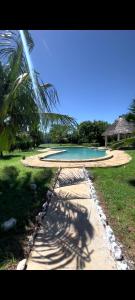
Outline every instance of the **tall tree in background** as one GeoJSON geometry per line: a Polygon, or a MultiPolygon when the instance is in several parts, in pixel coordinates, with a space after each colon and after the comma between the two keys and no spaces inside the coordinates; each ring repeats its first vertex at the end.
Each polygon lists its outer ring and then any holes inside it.
{"type": "Polygon", "coordinates": [[[100,143],[98,144],[102,145],[104,144],[104,140],[102,136],[102,134],[105,130],[109,124],[107,122],[101,121],[85,121],[79,124],[79,141],[82,143],[100,143]]]}
{"type": "Polygon", "coordinates": [[[51,142],[54,143],[66,143],[68,138],[68,127],[65,125],[60,125],[54,124],[50,129],[50,133],[49,131],[51,142]]]}
{"type": "Polygon", "coordinates": [[[135,99],[133,99],[130,105],[128,110],[130,111],[125,114],[120,115],[126,119],[126,120],[130,122],[131,120],[131,122],[135,122],[135,99]]]}
{"type": "Polygon", "coordinates": [[[49,135],[51,143],[71,143],[69,142],[74,143],[79,141],[76,140],[75,142],[75,136],[76,128],[75,126],[71,126],[66,124],[67,125],[55,124],[51,126],[49,133],[49,135]]]}
{"type": "Polygon", "coordinates": [[[135,115],[135,99],[133,99],[131,104],[129,108],[130,112],[135,115]]]}
{"type": "Polygon", "coordinates": [[[132,121],[135,122],[135,99],[133,99],[129,107],[129,111],[131,111],[124,116],[126,116],[126,120],[128,121],[132,121]]]}

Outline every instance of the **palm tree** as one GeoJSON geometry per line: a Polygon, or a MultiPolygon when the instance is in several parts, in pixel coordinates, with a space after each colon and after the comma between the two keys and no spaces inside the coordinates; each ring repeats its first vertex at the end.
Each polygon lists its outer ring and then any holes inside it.
{"type": "MultiPolygon", "coordinates": [[[[4,65],[3,69],[3,73],[5,77],[6,87],[7,88],[3,89],[3,93],[0,97],[0,151],[9,150],[11,145],[15,139],[16,134],[19,130],[20,132],[24,126],[29,126],[30,129],[36,128],[40,125],[40,121],[42,117],[42,125],[45,127],[52,123],[69,124],[73,125],[76,123],[74,119],[66,115],[57,114],[53,112],[59,102],[58,96],[56,90],[53,85],[49,83],[45,84],[39,79],[39,75],[35,70],[35,75],[39,96],[43,105],[44,109],[40,115],[40,113],[35,101],[35,96],[33,88],[31,79],[29,73],[28,65],[26,59],[20,35],[18,31],[5,31],[0,34],[0,57],[4,65]]],[[[30,53],[34,47],[34,43],[30,34],[28,30],[24,30],[25,36],[30,53]]]]}

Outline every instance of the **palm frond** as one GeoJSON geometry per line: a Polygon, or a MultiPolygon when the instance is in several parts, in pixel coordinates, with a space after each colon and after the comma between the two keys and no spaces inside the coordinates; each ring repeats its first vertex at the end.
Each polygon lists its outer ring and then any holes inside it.
{"type": "Polygon", "coordinates": [[[17,44],[17,33],[10,32],[10,34],[8,34],[5,30],[1,33],[0,34],[0,57],[3,58],[3,57],[8,59],[14,52],[16,48],[17,44]]]}
{"type": "MultiPolygon", "coordinates": [[[[8,34],[5,30],[1,33],[0,34],[0,56],[1,58],[6,57],[8,59],[15,51],[16,53],[16,47],[20,45],[21,44],[22,46],[22,43],[20,35],[19,30],[11,31],[10,30],[8,34]]],[[[23,30],[27,43],[30,52],[31,52],[34,46],[34,42],[31,35],[28,30],[23,30]]]]}
{"type": "Polygon", "coordinates": [[[76,120],[74,118],[67,115],[60,114],[54,113],[43,113],[41,117],[43,126],[46,128],[51,125],[54,124],[59,124],[68,126],[75,127],[77,124],[76,120]]]}
{"type": "Polygon", "coordinates": [[[23,30],[27,43],[30,53],[34,47],[34,42],[30,33],[28,30],[23,30]]]}
{"type": "Polygon", "coordinates": [[[11,72],[10,73],[10,80],[12,81],[16,80],[16,79],[20,74],[25,73],[29,73],[28,67],[26,61],[26,60],[23,53],[23,47],[21,43],[19,43],[14,52],[10,57],[9,61],[10,65],[11,72]]]}
{"type": "Polygon", "coordinates": [[[17,99],[17,94],[15,93],[19,92],[19,88],[20,88],[23,83],[24,85],[24,81],[26,81],[28,77],[28,73],[27,76],[23,76],[23,75],[22,73],[22,77],[15,79],[17,80],[13,82],[12,85],[10,92],[6,95],[5,94],[4,100],[2,106],[2,110],[0,112],[0,117],[4,119],[7,114],[11,109],[12,106],[14,106],[15,97],[15,95],[17,99]]]}
{"type": "MultiPolygon", "coordinates": [[[[5,46],[7,47],[2,48],[1,50],[0,48],[0,56],[1,58],[5,58],[9,56],[14,53],[14,49],[15,51],[14,47],[8,47],[7,46],[6,44],[5,46]]],[[[3,47],[4,45],[0,44],[0,46],[2,46],[3,47]]]]}
{"type": "MultiPolygon", "coordinates": [[[[6,117],[11,114],[16,125],[17,115],[18,113],[18,119],[21,123],[21,115],[23,115],[23,121],[25,124],[25,116],[29,123],[30,118],[27,116],[32,116],[32,122],[34,119],[34,115],[35,113],[35,118],[38,122],[41,116],[42,124],[46,127],[53,124],[61,124],[69,126],[75,126],[76,122],[73,118],[66,115],[57,114],[52,112],[54,107],[55,109],[58,103],[59,105],[59,100],[57,92],[55,88],[52,84],[48,83],[44,83],[39,80],[39,74],[35,71],[35,76],[37,88],[37,94],[39,98],[37,102],[41,103],[41,113],[39,116],[39,110],[38,103],[36,107],[36,105],[34,90],[30,76],[26,59],[23,49],[22,41],[20,36],[19,31],[9,31],[13,34],[7,35],[0,34],[0,57],[8,60],[9,65],[8,74],[8,90],[2,102],[2,110],[0,110],[0,117],[3,122],[6,117]],[[27,73],[27,76],[22,76],[22,74],[27,73]],[[25,103],[23,106],[22,102],[22,98],[25,103]],[[21,78],[19,77],[21,74],[21,78]]],[[[30,34],[28,30],[24,30],[24,32],[30,52],[34,48],[34,43],[30,34]]]]}
{"type": "Polygon", "coordinates": [[[45,112],[45,109],[47,112],[51,112],[55,107],[56,109],[57,104],[59,104],[59,100],[57,92],[55,88],[52,84],[48,83],[42,83],[44,82],[40,83],[37,77],[37,84],[39,91],[39,95],[40,93],[41,100],[43,104],[44,108],[43,112],[45,112]]]}
{"type": "Polygon", "coordinates": [[[59,100],[56,88],[54,87],[55,86],[49,83],[45,83],[41,85],[41,88],[43,88],[44,92],[47,96],[48,100],[49,101],[51,106],[53,107],[51,108],[55,107],[60,103],[59,100]]]}
{"type": "Polygon", "coordinates": [[[5,151],[9,151],[9,150],[11,146],[11,144],[15,142],[15,129],[12,125],[11,127],[5,127],[2,131],[1,133],[0,131],[0,151],[7,150],[5,151]]]}

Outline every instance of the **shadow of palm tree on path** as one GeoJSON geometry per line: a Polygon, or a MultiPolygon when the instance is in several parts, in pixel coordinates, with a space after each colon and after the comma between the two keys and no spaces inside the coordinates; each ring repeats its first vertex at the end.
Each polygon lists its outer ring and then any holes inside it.
{"type": "Polygon", "coordinates": [[[61,171],[59,178],[58,179],[58,183],[60,187],[64,187],[65,185],[68,186],[76,184],[81,183],[86,180],[83,170],[79,171],[80,172],[75,172],[71,170],[70,173],[66,173],[66,175],[64,172],[64,175],[61,171]]]}
{"type": "Polygon", "coordinates": [[[57,269],[62,268],[66,266],[68,268],[69,263],[73,262],[74,267],[72,268],[79,269],[84,269],[86,262],[90,262],[91,258],[90,257],[94,250],[89,251],[90,242],[93,237],[94,233],[94,229],[89,220],[89,216],[88,211],[85,206],[75,203],[74,200],[65,200],[54,198],[49,205],[48,212],[43,221],[42,227],[37,236],[34,248],[36,255],[31,257],[33,261],[39,264],[44,264],[46,269],[57,269]]]}

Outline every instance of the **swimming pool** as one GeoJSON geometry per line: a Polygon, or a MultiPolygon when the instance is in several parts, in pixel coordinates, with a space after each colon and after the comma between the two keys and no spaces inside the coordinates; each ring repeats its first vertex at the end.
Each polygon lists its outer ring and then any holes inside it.
{"type": "Polygon", "coordinates": [[[106,157],[106,150],[97,149],[93,149],[86,147],[63,147],[59,148],[53,148],[53,150],[54,150],[63,151],[61,152],[47,155],[41,160],[60,161],[77,161],[88,160],[92,160],[100,158],[106,157]]]}

